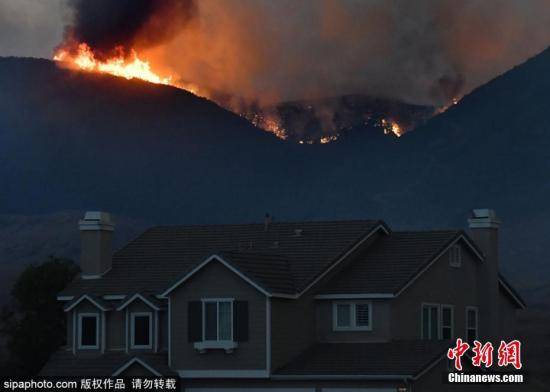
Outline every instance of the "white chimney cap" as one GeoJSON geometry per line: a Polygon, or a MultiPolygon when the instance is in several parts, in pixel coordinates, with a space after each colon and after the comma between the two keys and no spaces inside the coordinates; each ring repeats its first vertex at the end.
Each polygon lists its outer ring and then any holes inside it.
{"type": "Polygon", "coordinates": [[[498,228],[501,222],[497,217],[495,211],[491,209],[483,208],[485,209],[473,209],[470,216],[468,220],[470,228],[498,228]]]}
{"type": "Polygon", "coordinates": [[[114,222],[112,222],[110,214],[106,212],[98,211],[89,211],[85,213],[84,219],[79,221],[79,226],[80,230],[105,230],[112,231],[114,228],[114,222]]]}

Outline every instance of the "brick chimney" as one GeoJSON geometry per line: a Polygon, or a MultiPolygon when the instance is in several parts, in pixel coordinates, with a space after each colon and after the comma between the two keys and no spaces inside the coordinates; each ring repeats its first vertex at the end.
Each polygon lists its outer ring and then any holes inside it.
{"type": "Polygon", "coordinates": [[[85,213],[84,219],[79,221],[79,228],[81,235],[81,255],[80,264],[82,271],[82,279],[95,279],[99,278],[106,272],[111,269],[112,263],[112,239],[114,230],[114,226],[109,213],[96,211],[90,211],[85,213]]]}
{"type": "Polygon", "coordinates": [[[470,231],[470,235],[485,256],[484,262],[477,280],[480,305],[479,314],[479,332],[480,338],[491,338],[496,337],[499,333],[499,233],[500,221],[493,210],[489,209],[473,209],[468,220],[470,231]]]}

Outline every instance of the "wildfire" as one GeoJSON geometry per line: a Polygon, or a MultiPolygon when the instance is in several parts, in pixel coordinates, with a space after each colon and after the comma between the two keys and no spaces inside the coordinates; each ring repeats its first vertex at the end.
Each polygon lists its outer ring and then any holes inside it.
{"type": "Polygon", "coordinates": [[[388,134],[392,133],[396,136],[399,137],[403,135],[405,133],[401,126],[396,122],[391,120],[382,119],[380,123],[380,124],[384,130],[384,134],[388,134]]]}
{"type": "MultiPolygon", "coordinates": [[[[132,49],[129,55],[125,55],[123,48],[117,48],[113,56],[104,60],[98,59],[89,45],[84,42],[70,48],[60,48],[54,55],[53,60],[70,68],[88,72],[103,73],[128,79],[140,79],[151,83],[171,86],[188,91],[196,95],[208,98],[208,90],[200,89],[195,85],[175,81],[172,75],[163,76],[153,71],[149,61],[139,57],[137,51],[132,49]]],[[[272,133],[277,137],[284,140],[289,139],[289,134],[278,115],[260,110],[256,112],[242,112],[219,101],[220,105],[231,111],[237,112],[259,128],[272,133]]],[[[394,134],[399,137],[405,132],[399,124],[392,120],[381,119],[379,126],[383,128],[385,134],[394,134]]],[[[298,140],[298,144],[327,144],[337,140],[340,135],[338,133],[331,135],[327,135],[315,140],[298,140]]]]}
{"type": "Polygon", "coordinates": [[[114,56],[104,61],[98,60],[89,46],[85,43],[79,43],[75,54],[63,49],[58,50],[52,58],[56,61],[61,62],[73,68],[85,71],[92,72],[105,73],[128,79],[140,79],[151,83],[158,84],[168,85],[187,90],[198,95],[198,90],[196,86],[179,84],[173,81],[172,75],[163,77],[153,72],[149,62],[141,59],[139,57],[135,50],[132,50],[129,58],[125,57],[121,50],[114,56]]]}

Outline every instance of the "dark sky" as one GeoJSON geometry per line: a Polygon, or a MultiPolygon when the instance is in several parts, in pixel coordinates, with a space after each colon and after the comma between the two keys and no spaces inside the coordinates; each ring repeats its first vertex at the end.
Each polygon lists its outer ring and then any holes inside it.
{"type": "MultiPolygon", "coordinates": [[[[546,0],[322,0],[223,0],[197,0],[198,8],[194,21],[160,44],[138,48],[154,66],[160,66],[186,81],[234,95],[242,95],[265,102],[271,101],[328,96],[350,93],[364,93],[394,97],[417,103],[441,103],[456,94],[463,94],[541,51],[550,44],[550,1],[546,0]]],[[[64,28],[73,24],[68,0],[0,0],[0,56],[14,55],[51,58],[53,49],[62,41],[64,28]]]]}

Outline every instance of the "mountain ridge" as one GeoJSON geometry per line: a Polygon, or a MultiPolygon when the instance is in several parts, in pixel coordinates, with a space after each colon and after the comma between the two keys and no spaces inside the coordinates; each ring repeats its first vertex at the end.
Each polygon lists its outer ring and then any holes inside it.
{"type": "Polygon", "coordinates": [[[550,121],[543,117],[545,105],[550,103],[550,78],[545,72],[545,63],[550,68],[550,50],[546,51],[469,94],[455,106],[398,139],[354,131],[332,144],[304,146],[282,141],[218,106],[168,87],[109,77],[68,73],[40,62],[26,67],[14,59],[9,66],[0,58],[0,181],[7,185],[0,190],[0,214],[34,215],[70,210],[104,209],[122,217],[135,217],[148,225],[170,223],[211,223],[259,221],[266,211],[280,220],[382,218],[395,229],[464,228],[469,209],[483,207],[495,208],[502,221],[502,270],[535,303],[539,293],[547,293],[550,269],[546,264],[549,209],[544,202],[550,195],[550,183],[545,173],[550,169],[550,121]],[[536,120],[526,129],[523,125],[530,119],[536,120]]]}

